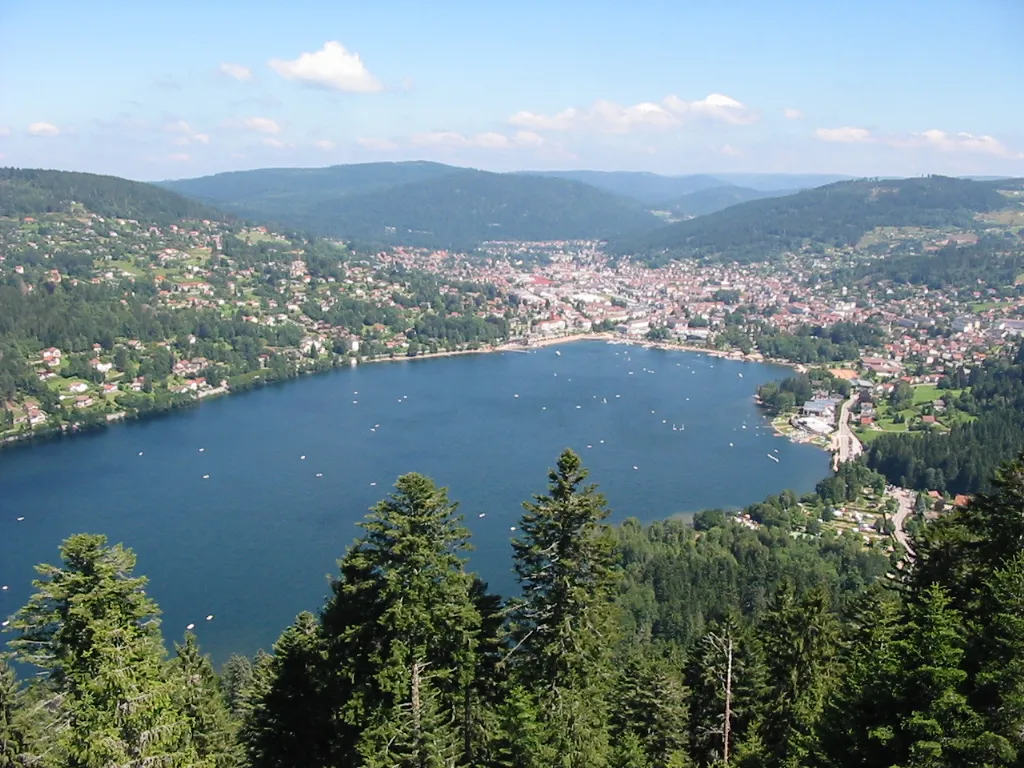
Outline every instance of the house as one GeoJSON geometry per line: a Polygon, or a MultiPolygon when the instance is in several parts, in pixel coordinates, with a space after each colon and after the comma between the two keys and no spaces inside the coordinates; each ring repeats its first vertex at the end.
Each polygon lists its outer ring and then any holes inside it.
{"type": "Polygon", "coordinates": [[[103,394],[107,395],[115,393],[119,390],[116,384],[107,383],[102,385],[102,390],[103,394]]]}
{"type": "Polygon", "coordinates": [[[83,382],[75,382],[68,387],[68,391],[74,393],[82,393],[88,390],[88,385],[83,382]]]}
{"type": "Polygon", "coordinates": [[[43,350],[42,355],[43,362],[50,367],[57,367],[61,364],[62,354],[61,350],[52,346],[51,348],[43,350]]]}
{"type": "Polygon", "coordinates": [[[75,402],[75,407],[80,408],[86,408],[94,404],[94,401],[92,397],[87,395],[76,397],[75,402]]]}
{"type": "Polygon", "coordinates": [[[802,415],[816,417],[831,421],[835,416],[835,410],[836,402],[828,397],[806,401],[801,408],[802,415]]]}

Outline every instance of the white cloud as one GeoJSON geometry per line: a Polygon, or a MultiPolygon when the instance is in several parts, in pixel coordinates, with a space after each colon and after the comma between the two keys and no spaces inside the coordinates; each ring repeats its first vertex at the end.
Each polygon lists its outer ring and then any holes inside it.
{"type": "Polygon", "coordinates": [[[279,75],[287,79],[300,81],[312,85],[337,91],[364,93],[382,91],[381,83],[370,74],[358,54],[349,51],[337,41],[327,41],[319,51],[303,53],[294,60],[271,59],[267,64],[279,75]]]}
{"type": "Polygon", "coordinates": [[[270,118],[262,117],[250,117],[239,120],[226,120],[221,123],[221,127],[239,130],[243,130],[272,135],[279,135],[282,129],[276,121],[270,118]]]}
{"type": "Polygon", "coordinates": [[[788,108],[788,107],[783,110],[783,114],[786,119],[795,120],[800,120],[804,118],[804,114],[800,110],[793,108],[788,108]]]}
{"type": "Polygon", "coordinates": [[[833,142],[873,144],[904,149],[935,149],[946,152],[963,152],[1024,159],[1024,153],[1015,152],[990,135],[976,135],[965,132],[952,134],[936,129],[930,129],[919,133],[901,134],[876,134],[865,128],[843,127],[834,129],[817,129],[814,134],[821,140],[833,142]]]}
{"type": "Polygon", "coordinates": [[[187,162],[191,160],[191,156],[186,153],[173,153],[166,156],[166,159],[173,162],[187,162]]]}
{"type": "Polygon", "coordinates": [[[313,146],[322,150],[327,151],[332,150],[336,146],[334,141],[327,139],[320,139],[312,142],[313,146]]]}
{"type": "Polygon", "coordinates": [[[937,129],[931,129],[914,136],[928,146],[934,147],[944,151],[959,151],[974,152],[1004,157],[1013,157],[1024,160],[1024,153],[1019,153],[1012,151],[992,136],[986,135],[975,135],[964,132],[949,134],[937,129]]]}
{"type": "Polygon", "coordinates": [[[33,136],[44,137],[52,137],[60,134],[60,129],[54,124],[46,122],[34,122],[29,125],[27,129],[28,133],[33,136]]]}
{"type": "Polygon", "coordinates": [[[815,135],[820,139],[828,142],[851,143],[870,143],[876,141],[869,130],[863,128],[851,127],[847,126],[831,129],[816,128],[815,135]]]}
{"type": "Polygon", "coordinates": [[[527,129],[543,131],[567,131],[590,130],[622,134],[638,129],[665,130],[678,127],[688,119],[703,118],[737,125],[755,122],[758,118],[756,112],[733,98],[720,94],[711,94],[703,99],[687,102],[674,95],[667,96],[659,102],[643,102],[629,106],[622,106],[602,99],[587,108],[570,107],[551,116],[522,110],[509,117],[509,123],[527,129]]]}
{"type": "Polygon", "coordinates": [[[514,135],[513,140],[518,146],[531,146],[538,147],[546,144],[546,140],[541,136],[534,132],[530,131],[521,130],[514,135]]]}
{"type": "Polygon", "coordinates": [[[181,146],[187,146],[194,143],[206,145],[210,143],[210,138],[209,134],[195,131],[185,120],[176,120],[164,126],[164,130],[178,135],[171,141],[175,144],[181,146]]]}
{"type": "Polygon", "coordinates": [[[227,62],[223,62],[219,64],[219,71],[223,74],[236,80],[243,81],[248,81],[252,79],[252,71],[249,67],[239,64],[227,62]]]}
{"type": "Polygon", "coordinates": [[[0,136],[6,136],[10,134],[10,129],[6,126],[0,125],[0,136]]]}
{"type": "Polygon", "coordinates": [[[366,149],[378,151],[391,151],[399,149],[399,145],[395,142],[389,139],[375,138],[359,138],[356,142],[366,149]]]}
{"type": "Polygon", "coordinates": [[[464,148],[497,149],[501,150],[522,147],[535,147],[543,145],[545,141],[542,136],[530,131],[519,131],[511,136],[494,132],[486,132],[473,135],[466,135],[456,132],[448,131],[413,134],[408,140],[412,146],[421,147],[464,148]]]}
{"type": "Polygon", "coordinates": [[[275,148],[287,148],[292,146],[288,143],[276,138],[272,138],[268,137],[261,140],[261,142],[263,145],[275,148]]]}
{"type": "Polygon", "coordinates": [[[726,144],[719,150],[724,155],[732,157],[738,157],[743,155],[742,151],[730,145],[726,144]]]}

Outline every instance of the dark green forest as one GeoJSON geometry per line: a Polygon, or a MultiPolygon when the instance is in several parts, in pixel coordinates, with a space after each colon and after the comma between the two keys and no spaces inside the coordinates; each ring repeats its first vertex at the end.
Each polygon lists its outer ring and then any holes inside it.
{"type": "Polygon", "coordinates": [[[657,228],[659,221],[637,202],[574,180],[521,174],[500,174],[428,163],[383,163],[318,169],[274,169],[164,183],[168,188],[225,206],[238,213],[321,236],[351,239],[363,243],[419,245],[433,247],[470,247],[487,240],[603,239],[657,228]]]}
{"type": "Polygon", "coordinates": [[[867,232],[879,226],[972,227],[974,213],[1008,207],[1008,201],[992,183],[938,176],[897,180],[869,179],[837,183],[802,191],[792,195],[746,202],[709,215],[673,224],[633,239],[625,239],[614,244],[619,253],[636,255],[654,266],[675,258],[693,257],[751,262],[810,246],[818,248],[852,246],[867,232]]]}
{"type": "MultiPolygon", "coordinates": [[[[508,598],[495,595],[465,566],[470,535],[446,489],[420,474],[403,475],[363,521],[361,534],[340,559],[328,599],[317,613],[302,612],[267,653],[231,657],[217,673],[190,632],[167,655],[158,616],[131,551],[95,535],[74,535],[61,545],[59,563],[39,566],[34,596],[11,618],[8,659],[35,673],[20,677],[0,663],[0,766],[416,767],[649,768],[693,766],[928,767],[1024,766],[1024,460],[1005,465],[987,493],[919,530],[914,557],[887,557],[860,546],[857,536],[797,535],[820,498],[781,494],[749,509],[762,523],[753,531],[714,509],[685,521],[607,526],[607,504],[575,454],[565,451],[549,474],[547,489],[525,503],[512,554],[522,593],[508,598]]],[[[879,480],[862,468],[842,469],[841,487],[879,480]]]]}
{"type": "Polygon", "coordinates": [[[72,202],[80,204],[90,212],[104,216],[132,219],[159,224],[176,223],[183,219],[224,219],[224,214],[208,206],[151,184],[130,181],[119,177],[73,172],[31,169],[0,168],[0,217],[22,217],[54,212],[72,213],[72,202]]]}

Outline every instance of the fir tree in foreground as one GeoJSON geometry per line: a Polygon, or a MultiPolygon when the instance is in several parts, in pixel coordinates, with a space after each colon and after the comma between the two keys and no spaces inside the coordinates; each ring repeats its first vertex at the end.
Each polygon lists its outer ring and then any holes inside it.
{"type": "Polygon", "coordinates": [[[152,764],[189,765],[198,763],[190,737],[190,722],[175,697],[178,690],[169,671],[159,629],[158,607],[145,593],[146,578],[133,576],[135,554],[119,545],[107,547],[105,537],[85,534],[70,537],[61,547],[62,566],[43,565],[36,568],[42,577],[34,583],[37,591],[11,622],[18,635],[9,643],[18,661],[44,669],[39,692],[52,725],[45,736],[55,764],[78,768],[152,764]]]}
{"type": "Polygon", "coordinates": [[[564,766],[606,766],[610,754],[607,698],[613,683],[611,657],[617,639],[612,600],[617,577],[613,541],[604,522],[609,514],[605,499],[593,485],[584,485],[588,473],[577,454],[568,449],[559,456],[556,467],[549,472],[548,493],[525,503],[519,537],[513,540],[514,567],[524,593],[514,608],[511,661],[514,677],[531,693],[540,719],[554,737],[550,746],[564,766]]]}
{"type": "Polygon", "coordinates": [[[836,564],[851,566],[849,543],[824,538],[815,561],[788,561],[780,555],[802,545],[788,533],[751,532],[723,518],[698,531],[680,524],[624,525],[617,548],[612,544],[605,503],[575,453],[565,450],[549,475],[548,491],[527,503],[512,550],[523,594],[505,603],[464,567],[469,536],[447,491],[421,475],[404,475],[363,522],[363,534],[342,558],[322,613],[301,613],[267,653],[229,659],[219,679],[190,632],[167,658],[157,616],[131,551],[92,535],[74,535],[61,545],[61,564],[40,566],[35,595],[11,620],[11,656],[41,672],[23,685],[0,660],[0,768],[349,768],[778,768],[1024,768],[1024,462],[1009,463],[988,493],[925,528],[914,544],[918,559],[867,589],[853,578],[842,608],[835,608],[836,564]],[[771,590],[736,587],[741,566],[774,585],[771,590]],[[719,582],[718,605],[688,605],[719,582]]]}

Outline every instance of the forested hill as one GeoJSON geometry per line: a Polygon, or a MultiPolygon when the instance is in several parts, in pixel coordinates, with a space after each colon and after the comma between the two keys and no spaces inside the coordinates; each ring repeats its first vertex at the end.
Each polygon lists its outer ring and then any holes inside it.
{"type": "Polygon", "coordinates": [[[0,217],[22,217],[57,212],[71,212],[74,202],[90,212],[107,217],[115,217],[164,224],[187,219],[223,219],[224,215],[211,207],[173,192],[153,185],[111,176],[51,170],[0,168],[0,217]]]}
{"type": "Polygon", "coordinates": [[[380,244],[394,243],[443,247],[469,247],[486,240],[535,240],[611,238],[656,228],[659,221],[639,204],[576,181],[527,175],[493,173],[424,163],[420,164],[377,164],[372,168],[348,166],[331,169],[299,169],[249,172],[216,182],[203,179],[168,183],[170,187],[193,195],[198,190],[226,195],[221,202],[239,213],[315,234],[380,244]],[[245,191],[246,174],[256,174],[254,190],[245,191]],[[419,174],[418,180],[398,181],[419,174]]]}
{"type": "Polygon", "coordinates": [[[575,171],[527,171],[522,174],[565,179],[581,182],[620,196],[628,197],[648,205],[658,205],[665,201],[698,191],[730,184],[713,176],[704,174],[669,176],[646,172],[632,172],[622,171],[614,172],[583,170],[575,171]]]}
{"type": "Polygon", "coordinates": [[[748,262],[809,246],[822,248],[852,246],[868,231],[881,226],[971,226],[975,213],[1005,208],[1008,200],[998,191],[996,183],[937,176],[896,180],[865,179],[838,183],[802,191],[792,195],[743,203],[709,215],[673,224],[639,237],[619,241],[615,247],[620,253],[636,255],[656,264],[677,257],[702,257],[748,262]]]}
{"type": "Polygon", "coordinates": [[[690,217],[704,216],[743,202],[791,194],[791,190],[762,191],[751,188],[732,185],[722,185],[692,192],[664,203],[660,206],[679,216],[690,217]]]}
{"type": "Polygon", "coordinates": [[[465,169],[438,163],[424,162],[384,162],[342,165],[320,168],[272,168],[220,173],[196,178],[159,182],[161,186],[192,198],[208,201],[218,206],[275,213],[300,211],[311,203],[346,195],[353,195],[380,190],[459,172],[465,169]]]}

